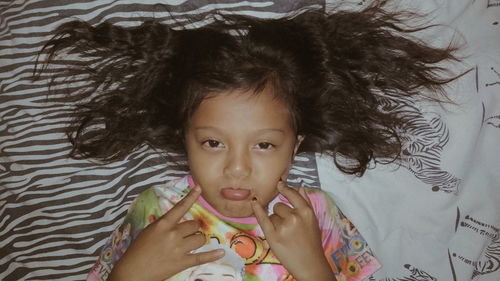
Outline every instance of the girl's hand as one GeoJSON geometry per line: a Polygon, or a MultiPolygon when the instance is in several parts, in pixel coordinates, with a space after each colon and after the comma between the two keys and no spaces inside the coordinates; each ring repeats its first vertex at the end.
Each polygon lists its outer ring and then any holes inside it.
{"type": "Polygon", "coordinates": [[[308,197],[304,189],[300,188],[298,192],[295,190],[284,186],[284,184],[281,180],[278,184],[278,190],[291,204],[293,208],[282,203],[278,203],[273,207],[274,213],[270,217],[256,199],[252,200],[252,206],[256,218],[259,223],[272,250],[282,264],[293,276],[297,281],[313,281],[326,280],[331,281],[336,279],[325,257],[321,241],[321,235],[317,220],[308,197]]]}
{"type": "Polygon", "coordinates": [[[142,231],[115,266],[110,276],[109,280],[132,280],[157,281],[164,280],[190,267],[214,261],[220,258],[224,255],[224,251],[220,249],[201,253],[190,253],[190,251],[197,249],[205,244],[205,237],[203,233],[198,232],[199,228],[198,222],[191,220],[178,223],[197,199],[201,193],[201,189],[198,185],[184,198],[165,214],[142,231]]]}

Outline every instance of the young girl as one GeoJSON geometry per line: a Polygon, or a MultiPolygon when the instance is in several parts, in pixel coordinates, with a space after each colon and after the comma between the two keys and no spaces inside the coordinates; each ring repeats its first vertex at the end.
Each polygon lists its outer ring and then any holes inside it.
{"type": "Polygon", "coordinates": [[[439,100],[439,96],[425,96],[421,90],[440,91],[443,85],[455,78],[440,78],[442,69],[436,65],[445,60],[455,59],[452,47],[442,49],[431,47],[408,36],[417,29],[405,29],[400,14],[385,11],[381,2],[357,12],[337,11],[327,15],[321,11],[310,11],[280,19],[267,20],[238,16],[215,16],[210,24],[192,29],[176,28],[151,20],[138,27],[126,28],[103,23],[95,27],[80,21],[66,23],[57,29],[57,34],[45,47],[49,63],[58,55],[78,54],[90,60],[87,64],[76,63],[55,77],[70,77],[87,83],[88,97],[80,106],[69,135],[74,146],[72,156],[91,157],[108,161],[119,158],[144,143],[168,152],[186,153],[191,175],[145,191],[134,201],[121,227],[114,231],[89,275],[88,280],[295,280],[364,280],[381,267],[364,239],[326,194],[319,190],[303,188],[289,188],[285,184],[294,155],[299,152],[317,152],[330,154],[339,168],[346,173],[362,175],[369,163],[391,162],[399,159],[401,148],[400,134],[406,117],[403,110],[391,110],[403,100],[426,98],[439,100]]]}

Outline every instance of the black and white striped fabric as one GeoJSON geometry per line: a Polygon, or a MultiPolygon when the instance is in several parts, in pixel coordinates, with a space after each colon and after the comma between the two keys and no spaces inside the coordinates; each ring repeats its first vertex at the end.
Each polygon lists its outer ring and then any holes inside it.
{"type": "MultiPolygon", "coordinates": [[[[65,135],[65,128],[73,113],[72,100],[62,94],[49,97],[46,77],[33,81],[32,76],[37,54],[51,35],[51,31],[62,23],[78,18],[96,24],[106,20],[122,25],[139,25],[144,19],[153,18],[169,21],[173,15],[179,21],[184,13],[203,15],[215,9],[264,17],[278,17],[288,12],[312,6],[323,7],[325,1],[313,0],[286,1],[180,0],[18,0],[0,2],[0,280],[84,280],[106,238],[119,223],[130,203],[141,190],[187,173],[183,167],[167,160],[151,148],[143,146],[123,160],[107,164],[67,158],[71,146],[65,135]]],[[[446,281],[500,281],[500,190],[500,152],[498,146],[500,135],[500,0],[448,0],[402,1],[402,7],[419,5],[431,12],[435,23],[447,23],[457,28],[468,42],[467,63],[474,69],[449,90],[455,92],[461,106],[445,110],[421,105],[407,105],[415,117],[411,121],[403,168],[378,167],[359,179],[352,179],[339,173],[326,158],[307,155],[298,155],[289,180],[291,185],[320,187],[331,193],[341,208],[359,228],[384,266],[369,280],[446,281]]],[[[361,7],[370,1],[353,0],[354,7],[361,7]]],[[[443,36],[437,32],[426,39],[439,41],[443,36]]]]}
{"type": "MultiPolygon", "coordinates": [[[[265,2],[219,1],[217,5],[206,1],[120,1],[47,0],[43,1],[17,1],[0,3],[0,147],[0,280],[84,280],[104,241],[119,222],[131,201],[141,190],[187,173],[178,165],[167,161],[158,153],[146,146],[142,147],[124,160],[105,165],[87,160],[76,160],[67,158],[70,146],[64,132],[72,113],[72,101],[63,95],[47,96],[47,81],[45,76],[34,82],[32,76],[37,54],[50,36],[53,29],[64,22],[78,18],[94,24],[107,20],[122,25],[138,25],[147,18],[167,20],[172,16],[180,16],[184,13],[194,13],[202,15],[214,9],[220,9],[235,13],[249,13],[264,17],[275,17],[306,6],[322,6],[321,1],[283,1],[265,2]]],[[[298,157],[289,182],[295,185],[319,186],[314,156],[302,155],[298,157]]]]}

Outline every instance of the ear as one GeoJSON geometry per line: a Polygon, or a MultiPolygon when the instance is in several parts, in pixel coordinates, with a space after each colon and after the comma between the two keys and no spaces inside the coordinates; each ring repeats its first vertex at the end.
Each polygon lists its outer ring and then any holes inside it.
{"type": "Polygon", "coordinates": [[[301,135],[298,135],[297,138],[296,144],[295,144],[293,156],[295,156],[297,153],[299,147],[303,140],[304,140],[305,136],[301,135]]]}

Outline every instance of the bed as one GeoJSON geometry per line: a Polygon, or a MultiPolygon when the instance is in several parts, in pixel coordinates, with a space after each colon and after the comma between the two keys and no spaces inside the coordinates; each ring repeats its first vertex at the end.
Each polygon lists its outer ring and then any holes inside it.
{"type": "MultiPolygon", "coordinates": [[[[372,281],[400,280],[405,281],[500,281],[500,0],[427,0],[423,1],[397,1],[397,9],[413,8],[426,12],[431,23],[447,24],[421,34],[423,40],[440,45],[453,38],[465,44],[462,50],[464,61],[455,70],[471,70],[447,88],[457,104],[440,107],[427,104],[414,104],[408,108],[413,112],[403,165],[378,165],[359,178],[340,173],[326,156],[307,154],[298,155],[288,181],[291,186],[310,186],[325,189],[360,230],[384,267],[368,279],[372,281]]],[[[65,135],[65,128],[72,113],[71,99],[63,96],[47,98],[47,80],[43,77],[33,82],[32,76],[37,54],[50,35],[50,31],[63,22],[78,18],[96,24],[105,20],[124,25],[136,25],[145,19],[153,17],[163,20],[185,13],[202,14],[217,8],[229,12],[249,14],[260,17],[278,17],[289,12],[312,6],[327,8],[338,1],[262,1],[104,0],[19,0],[0,3],[0,280],[84,280],[110,232],[119,225],[130,203],[142,190],[186,173],[185,169],[165,160],[160,154],[147,146],[141,147],[124,159],[107,164],[86,160],[76,160],[68,157],[71,146],[65,135]]],[[[357,0],[347,6],[353,9],[361,8],[370,1],[357,0]]]]}

